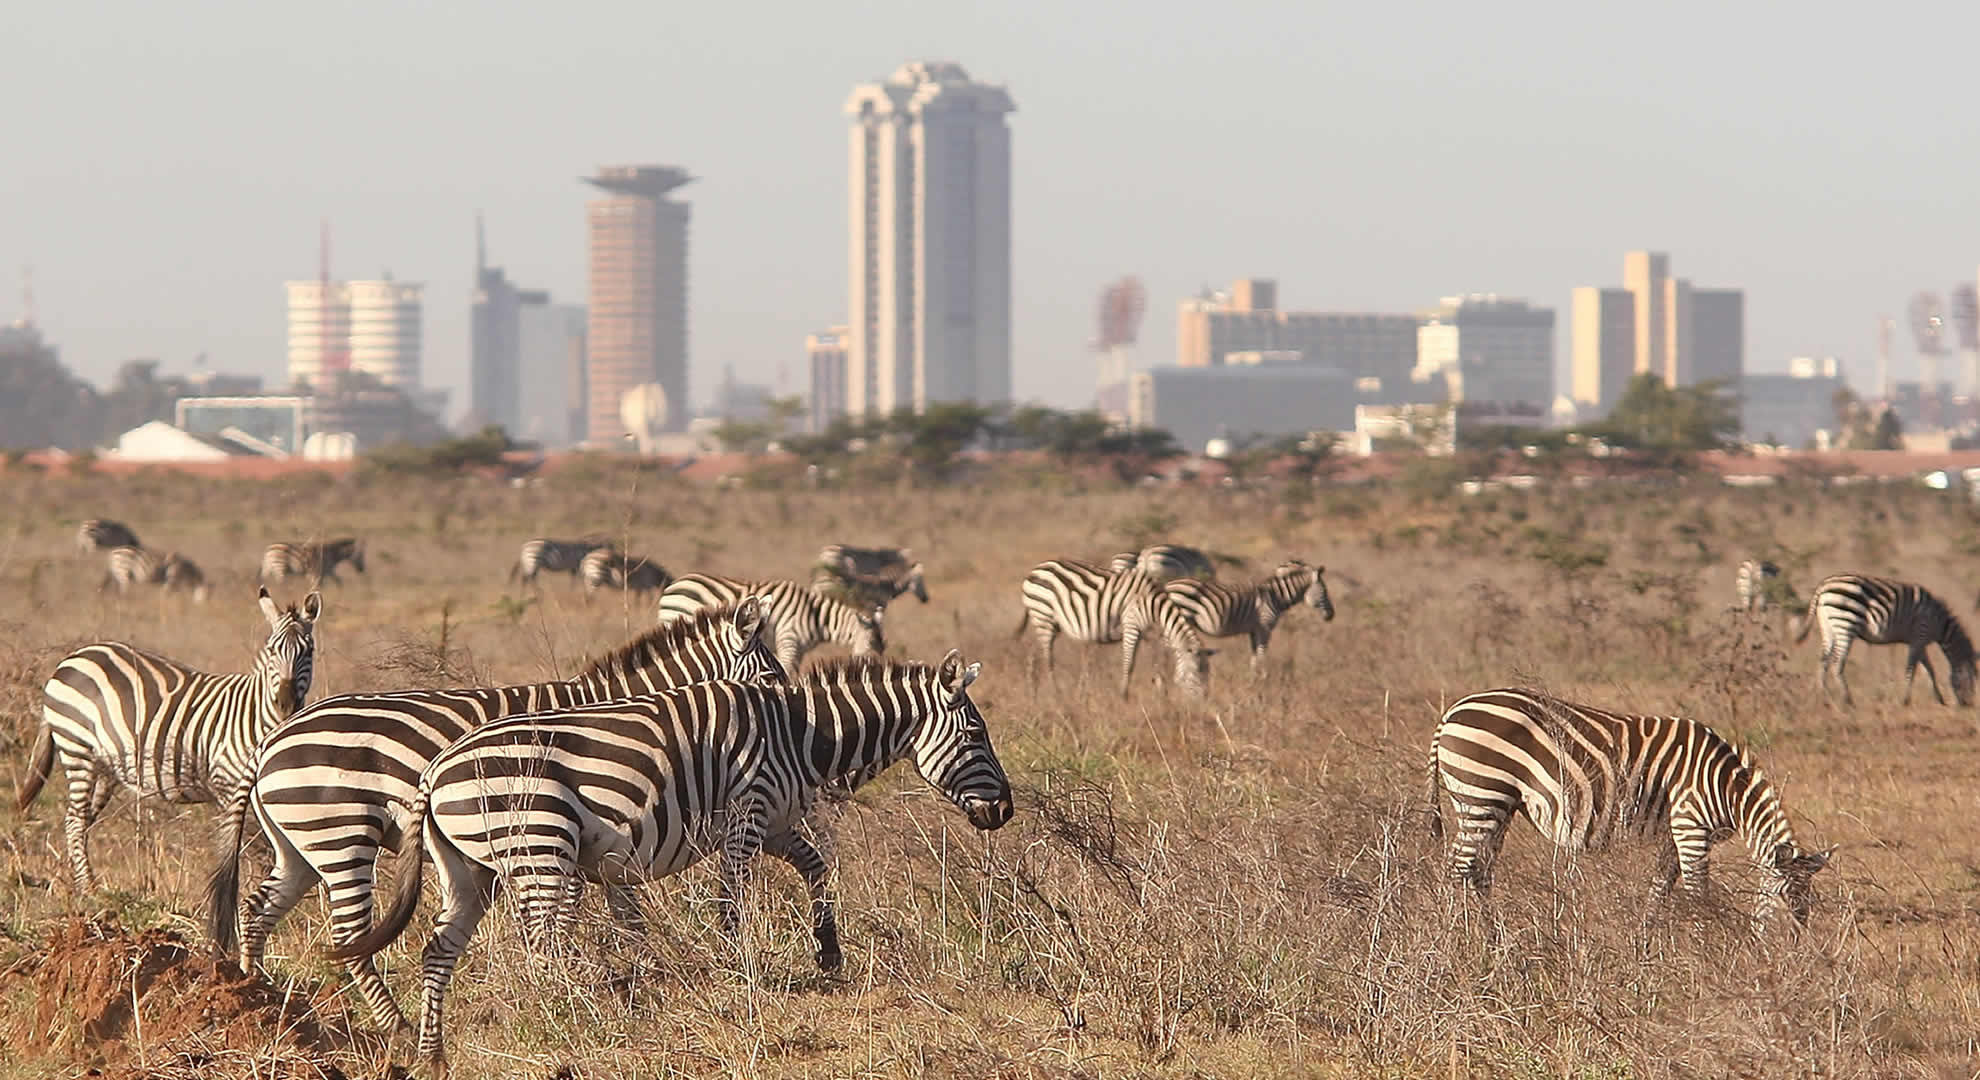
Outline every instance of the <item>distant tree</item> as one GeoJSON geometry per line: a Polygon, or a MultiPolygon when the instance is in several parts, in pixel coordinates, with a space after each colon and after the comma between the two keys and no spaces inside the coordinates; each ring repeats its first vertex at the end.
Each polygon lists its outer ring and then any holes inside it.
{"type": "Polygon", "coordinates": [[[752,452],[762,449],[773,432],[770,423],[757,421],[726,420],[710,433],[729,452],[752,452]]]}
{"type": "Polygon", "coordinates": [[[1718,380],[1673,389],[1657,374],[1645,373],[1633,377],[1607,420],[1589,431],[1618,446],[1665,451],[1697,451],[1723,448],[1738,434],[1740,423],[1736,401],[1725,393],[1725,382],[1718,380]]]}
{"type": "Polygon", "coordinates": [[[796,395],[781,397],[772,397],[767,403],[771,428],[774,434],[781,436],[790,430],[792,422],[803,415],[806,409],[803,399],[796,395]]]}

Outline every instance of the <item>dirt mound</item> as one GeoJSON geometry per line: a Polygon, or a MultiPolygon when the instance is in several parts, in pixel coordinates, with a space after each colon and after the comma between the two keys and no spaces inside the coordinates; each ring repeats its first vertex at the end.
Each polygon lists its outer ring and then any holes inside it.
{"type": "Polygon", "coordinates": [[[168,1080],[179,1077],[253,1076],[302,1080],[343,1080],[344,1074],[324,1056],[349,1040],[341,1008],[308,992],[286,992],[188,945],[178,933],[157,928],[130,934],[110,920],[73,918],[55,928],[43,949],[24,957],[0,975],[29,984],[32,1004],[7,1022],[15,1046],[38,1048],[50,1058],[94,1066],[90,1075],[168,1080]],[[336,1033],[326,1029],[324,1015],[336,1017],[336,1033]]]}

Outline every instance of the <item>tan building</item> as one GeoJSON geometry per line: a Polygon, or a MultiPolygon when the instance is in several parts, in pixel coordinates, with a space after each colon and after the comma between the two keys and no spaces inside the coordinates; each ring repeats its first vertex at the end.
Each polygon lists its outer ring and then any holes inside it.
{"type": "Polygon", "coordinates": [[[931,61],[906,63],[885,81],[857,87],[845,105],[850,129],[850,303],[847,407],[853,414],[880,415],[937,402],[971,401],[987,405],[1011,401],[1010,136],[1005,118],[1015,107],[1004,88],[975,82],[959,64],[931,61]]]}
{"type": "Polygon", "coordinates": [[[1375,378],[1388,390],[1407,384],[1417,360],[1417,332],[1422,320],[1415,315],[1281,311],[1276,305],[1276,283],[1267,279],[1241,279],[1226,292],[1210,293],[1182,301],[1178,317],[1178,365],[1182,367],[1213,367],[1228,364],[1233,353],[1298,351],[1305,362],[1337,368],[1359,379],[1375,378]]]}
{"type": "Polygon", "coordinates": [[[806,349],[810,380],[808,407],[809,429],[814,434],[824,431],[835,420],[847,413],[848,391],[847,379],[849,327],[841,325],[810,334],[806,339],[806,349]]]}
{"type": "Polygon", "coordinates": [[[607,194],[588,203],[590,299],[586,331],[588,408],[587,443],[619,448],[627,431],[620,412],[625,395],[642,384],[657,383],[665,393],[668,430],[683,430],[691,411],[688,357],[687,260],[690,207],[666,196],[693,179],[685,170],[669,166],[606,166],[585,181],[607,194]]]}
{"type": "Polygon", "coordinates": [[[1574,311],[1573,397],[1584,410],[1608,411],[1619,396],[1631,375],[1654,372],[1674,387],[1721,379],[1736,387],[1743,371],[1743,293],[1738,290],[1696,288],[1687,279],[1670,277],[1668,256],[1662,252],[1636,251],[1625,254],[1623,289],[1576,289],[1574,311]],[[1621,368],[1618,351],[1627,344],[1628,368],[1621,368]]]}

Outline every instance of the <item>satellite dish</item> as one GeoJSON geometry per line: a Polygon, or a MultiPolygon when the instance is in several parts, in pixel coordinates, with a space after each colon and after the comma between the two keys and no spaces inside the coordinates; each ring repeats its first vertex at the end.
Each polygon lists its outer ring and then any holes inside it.
{"type": "Polygon", "coordinates": [[[663,387],[657,383],[644,383],[630,389],[621,397],[620,416],[623,427],[633,438],[642,454],[654,454],[659,436],[666,426],[669,410],[667,397],[663,387]]]}

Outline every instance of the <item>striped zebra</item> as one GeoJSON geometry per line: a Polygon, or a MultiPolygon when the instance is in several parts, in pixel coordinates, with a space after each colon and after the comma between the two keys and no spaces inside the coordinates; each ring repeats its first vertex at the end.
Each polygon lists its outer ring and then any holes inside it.
{"type": "Polygon", "coordinates": [[[905,575],[915,563],[909,548],[863,548],[840,544],[831,544],[821,549],[814,562],[817,566],[828,567],[847,577],[891,581],[905,575]]]}
{"type": "MultiPolygon", "coordinates": [[[[320,883],[326,892],[334,942],[349,941],[370,926],[376,865],[381,847],[418,849],[403,836],[404,812],[414,802],[419,775],[436,753],[478,726],[510,716],[609,701],[717,678],[784,681],[784,674],[764,641],[761,607],[754,597],[738,605],[702,611],[694,618],[648,631],[565,681],[505,687],[347,695],[321,700],[269,735],[242,782],[233,788],[222,830],[224,855],[207,886],[209,929],[219,951],[232,950],[239,888],[239,850],[249,807],[275,850],[274,866],[238,914],[242,964],[249,969],[261,964],[268,938],[282,917],[320,883]]],[[[352,979],[382,1028],[403,1028],[407,1025],[369,959],[350,964],[352,979]]]]}
{"type": "Polygon", "coordinates": [[[1174,606],[1186,614],[1192,627],[1202,636],[1214,638],[1248,635],[1251,643],[1253,671],[1261,667],[1269,641],[1277,622],[1287,610],[1302,602],[1320,611],[1324,621],[1332,621],[1335,612],[1324,581],[1324,567],[1310,566],[1299,560],[1290,560],[1278,566],[1273,573],[1239,588],[1187,577],[1163,582],[1162,589],[1174,606]]]}
{"type": "Polygon", "coordinates": [[[609,547],[601,547],[586,553],[579,562],[578,575],[588,594],[607,589],[619,591],[650,592],[665,588],[672,578],[660,564],[643,556],[629,556],[609,547]]]}
{"type": "Polygon", "coordinates": [[[1215,580],[1216,572],[1214,561],[1205,553],[1195,548],[1170,544],[1157,544],[1142,549],[1135,554],[1134,568],[1145,574],[1160,580],[1183,578],[1194,578],[1200,580],[1215,580]]]}
{"type": "Polygon", "coordinates": [[[1748,559],[1739,564],[1736,574],[1737,611],[1749,614],[1761,612],[1769,608],[1768,583],[1778,578],[1780,573],[1779,568],[1770,561],[1748,559]]]}
{"type": "Polygon", "coordinates": [[[497,882],[516,896],[526,935],[540,949],[571,929],[583,876],[634,883],[674,875],[720,849],[723,929],[732,934],[740,924],[753,857],[762,852],[793,865],[810,887],[818,966],[831,971],[843,963],[826,858],[795,828],[823,787],[865,781],[905,757],[980,830],[997,830],[1013,816],[1012,792],[968,688],[980,671],[951,650],[938,665],[855,657],[820,665],[789,686],[715,681],[630,700],[509,720],[477,729],[438,755],[421,776],[415,806],[423,843],[407,843],[395,859],[395,892],[375,928],[332,949],[333,959],[373,956],[405,931],[418,905],[425,863],[432,861],[443,903],[423,953],[419,1050],[443,1069],[442,1005],[454,969],[486,911],[497,882]]]}
{"type": "Polygon", "coordinates": [[[833,598],[859,609],[883,608],[900,596],[912,593],[925,604],[928,600],[923,564],[916,562],[901,574],[893,578],[853,576],[822,563],[813,567],[810,587],[815,593],[833,598]]]}
{"type": "Polygon", "coordinates": [[[160,554],[138,547],[116,547],[109,550],[105,577],[100,588],[106,590],[114,587],[121,593],[127,592],[133,585],[154,585],[170,590],[191,590],[195,602],[203,602],[208,594],[205,575],[195,563],[176,552],[160,554]]]}
{"type": "Polygon", "coordinates": [[[121,547],[142,547],[136,533],[123,523],[107,519],[87,519],[80,524],[76,539],[78,555],[87,555],[100,550],[121,547]]]}
{"type": "Polygon", "coordinates": [[[1784,905],[1799,924],[1807,921],[1809,877],[1827,864],[1831,852],[1809,853],[1798,846],[1776,790],[1746,752],[1702,724],[1685,718],[1617,714],[1517,689],[1497,689],[1464,697],[1445,712],[1433,737],[1428,783],[1432,836],[1442,836],[1441,797],[1450,795],[1459,824],[1450,850],[1449,873],[1488,900],[1493,866],[1511,818],[1521,811],[1552,844],[1571,853],[1600,850],[1619,832],[1664,838],[1652,898],[1663,898],[1680,876],[1687,895],[1701,896],[1707,880],[1709,848],[1719,839],[1737,835],[1766,878],[1758,919],[1762,922],[1784,905]]]}
{"type": "Polygon", "coordinates": [[[264,735],[305,703],[313,669],[314,625],[321,612],[320,594],[311,592],[300,607],[281,608],[263,588],[258,603],[271,631],[247,673],[218,675],[203,672],[121,643],[98,643],[81,648],[61,661],[44,688],[43,719],[15,805],[22,810],[32,803],[59,761],[68,783],[63,827],[75,885],[85,893],[96,886],[86,847],[86,832],[122,784],[140,794],[185,804],[217,801],[251,775],[255,748],[264,735]]]}
{"type": "Polygon", "coordinates": [[[662,591],[657,619],[663,624],[691,616],[703,608],[735,603],[743,596],[753,595],[765,598],[767,627],[778,660],[787,672],[796,673],[802,655],[827,640],[846,647],[856,656],[885,653],[882,609],[860,609],[789,581],[750,582],[698,573],[676,578],[662,591]]]}
{"type": "Polygon", "coordinates": [[[1059,634],[1087,644],[1122,643],[1121,690],[1126,696],[1140,640],[1150,627],[1160,630],[1171,653],[1176,683],[1192,693],[1204,692],[1208,659],[1212,654],[1162,591],[1159,581],[1138,572],[1109,573],[1087,563],[1070,560],[1050,560],[1031,569],[1021,586],[1024,614],[1015,635],[1030,631],[1037,649],[1028,656],[1027,675],[1035,678],[1037,662],[1041,657],[1048,673],[1054,668],[1053,647],[1059,634]]]}
{"type": "Polygon", "coordinates": [[[1822,651],[1817,687],[1829,698],[1828,675],[1833,666],[1846,705],[1854,704],[1844,671],[1853,642],[1860,640],[1868,644],[1906,644],[1907,648],[1904,704],[1909,704],[1916,668],[1924,667],[1939,705],[1946,704],[1926,650],[1936,642],[1946,659],[1951,687],[1960,706],[1973,704],[1976,667],[1974,647],[1960,622],[1943,603],[1920,585],[1852,573],[1830,576],[1815,589],[1794,640],[1800,644],[1818,622],[1822,633],[1822,651]]]}
{"type": "Polygon", "coordinates": [[[509,581],[533,585],[538,574],[544,572],[579,574],[584,557],[593,552],[614,547],[611,543],[602,539],[589,537],[581,540],[562,540],[546,538],[533,538],[522,543],[516,562],[509,569],[509,581]]]}
{"type": "Polygon", "coordinates": [[[303,577],[318,585],[327,581],[338,581],[335,571],[339,565],[347,562],[359,573],[366,572],[363,541],[356,538],[342,538],[325,542],[280,542],[269,545],[261,560],[260,577],[263,582],[274,581],[278,582],[290,577],[303,577]]]}

